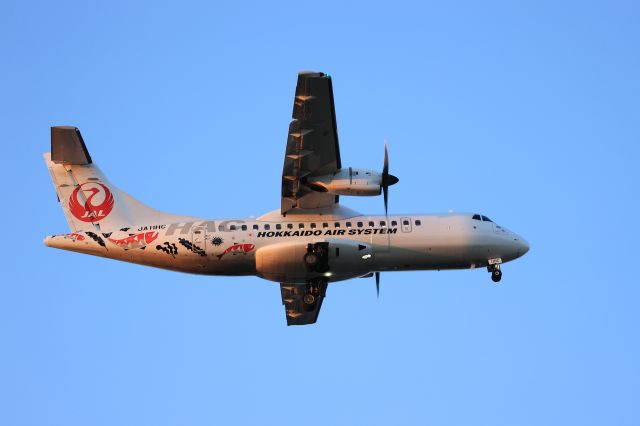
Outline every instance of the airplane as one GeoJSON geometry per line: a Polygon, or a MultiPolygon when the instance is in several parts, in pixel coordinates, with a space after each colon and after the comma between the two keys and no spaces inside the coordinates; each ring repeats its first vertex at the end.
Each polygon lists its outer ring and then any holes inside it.
{"type": "Polygon", "coordinates": [[[147,206],[111,184],[93,161],[78,128],[70,126],[51,127],[51,152],[44,157],[71,232],[46,237],[43,243],[51,247],[175,271],[205,275],[254,276],[279,283],[288,325],[302,325],[316,322],[329,283],[360,277],[374,277],[379,297],[380,272],[487,268],[494,282],[500,282],[502,275],[501,265],[524,255],[530,247],[524,238],[478,213],[412,214],[388,215],[388,189],[400,180],[389,173],[388,149],[385,141],[384,159],[382,171],[342,166],[338,140],[331,76],[320,72],[299,72],[283,165],[280,208],[256,218],[207,219],[163,213],[147,206]],[[340,196],[377,196],[383,194],[385,215],[363,215],[340,204],[340,196]]]}

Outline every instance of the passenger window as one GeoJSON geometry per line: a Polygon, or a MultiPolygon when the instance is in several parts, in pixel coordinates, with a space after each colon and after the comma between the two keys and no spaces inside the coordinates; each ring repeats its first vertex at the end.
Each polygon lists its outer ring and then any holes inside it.
{"type": "Polygon", "coordinates": [[[242,225],[241,228],[244,232],[245,231],[247,230],[247,225],[242,225]]]}
{"type": "Polygon", "coordinates": [[[368,225],[370,226],[368,227],[374,227],[375,225],[374,221],[369,221],[368,225]]]}
{"type": "Polygon", "coordinates": [[[415,224],[416,226],[420,226],[421,224],[421,220],[415,220],[415,224]]]}
{"type": "Polygon", "coordinates": [[[311,229],[315,229],[316,227],[316,223],[311,223],[310,226],[311,229]]]}
{"type": "Polygon", "coordinates": [[[258,230],[259,228],[258,224],[255,224],[252,226],[253,230],[258,230]]]}
{"type": "Polygon", "coordinates": [[[359,227],[359,228],[363,226],[363,222],[357,222],[357,227],[359,227]]]}
{"type": "Polygon", "coordinates": [[[397,221],[393,220],[395,221],[391,221],[391,226],[396,227],[397,225],[397,221]]]}
{"type": "Polygon", "coordinates": [[[270,229],[270,225],[269,224],[265,224],[264,227],[265,230],[269,230],[270,229]]]}
{"type": "Polygon", "coordinates": [[[304,224],[302,223],[299,224],[299,229],[304,229],[304,224]]]}
{"type": "Polygon", "coordinates": [[[346,222],[346,226],[347,228],[351,228],[352,225],[351,222],[346,222]]]}
{"type": "Polygon", "coordinates": [[[235,229],[236,231],[236,225],[230,225],[230,230],[234,231],[235,229]]]}
{"type": "Polygon", "coordinates": [[[329,226],[329,224],[327,223],[323,223],[323,228],[328,228],[329,226]]]}
{"type": "Polygon", "coordinates": [[[480,221],[481,219],[480,215],[478,214],[474,214],[472,218],[473,220],[477,220],[480,221]]]}
{"type": "Polygon", "coordinates": [[[287,225],[287,229],[293,229],[293,225],[292,223],[288,223],[287,225]]]}
{"type": "Polygon", "coordinates": [[[409,221],[408,220],[404,220],[403,223],[403,225],[407,226],[409,225],[409,221]]]}
{"type": "Polygon", "coordinates": [[[490,222],[494,222],[486,216],[482,216],[482,220],[485,221],[490,222]]]}
{"type": "Polygon", "coordinates": [[[340,228],[340,224],[339,222],[335,222],[334,224],[335,228],[340,228]]]}
{"type": "Polygon", "coordinates": [[[386,222],[384,221],[380,221],[380,226],[382,227],[386,227],[386,222]]]}
{"type": "Polygon", "coordinates": [[[277,230],[283,229],[282,228],[281,224],[277,224],[275,225],[277,230]]]}

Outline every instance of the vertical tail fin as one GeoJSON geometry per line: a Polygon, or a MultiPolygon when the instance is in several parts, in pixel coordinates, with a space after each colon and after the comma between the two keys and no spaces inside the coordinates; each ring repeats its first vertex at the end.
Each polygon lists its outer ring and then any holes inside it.
{"type": "Polygon", "coordinates": [[[186,220],[191,218],[163,213],[144,205],[129,195],[110,184],[98,167],[93,162],[78,128],[67,126],[51,127],[51,152],[43,155],[50,173],[61,205],[70,228],[72,232],[102,230],[112,230],[144,224],[173,222],[186,220]]]}

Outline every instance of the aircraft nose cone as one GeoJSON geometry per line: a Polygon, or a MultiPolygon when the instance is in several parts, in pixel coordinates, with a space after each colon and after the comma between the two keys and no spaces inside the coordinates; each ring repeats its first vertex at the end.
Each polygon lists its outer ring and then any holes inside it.
{"type": "Polygon", "coordinates": [[[517,241],[514,241],[517,243],[517,247],[518,255],[522,256],[528,252],[530,248],[529,243],[523,238],[519,236],[518,235],[517,241]]]}

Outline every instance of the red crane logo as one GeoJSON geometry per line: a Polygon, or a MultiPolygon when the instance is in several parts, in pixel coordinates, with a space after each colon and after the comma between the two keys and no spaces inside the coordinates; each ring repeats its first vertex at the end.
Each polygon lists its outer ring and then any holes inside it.
{"type": "Polygon", "coordinates": [[[114,198],[111,192],[105,185],[95,182],[86,182],[76,187],[72,193],[69,200],[69,208],[74,217],[83,222],[97,222],[107,217],[112,210],[114,205],[114,198]],[[79,198],[81,191],[83,196],[81,201],[79,198]]]}

